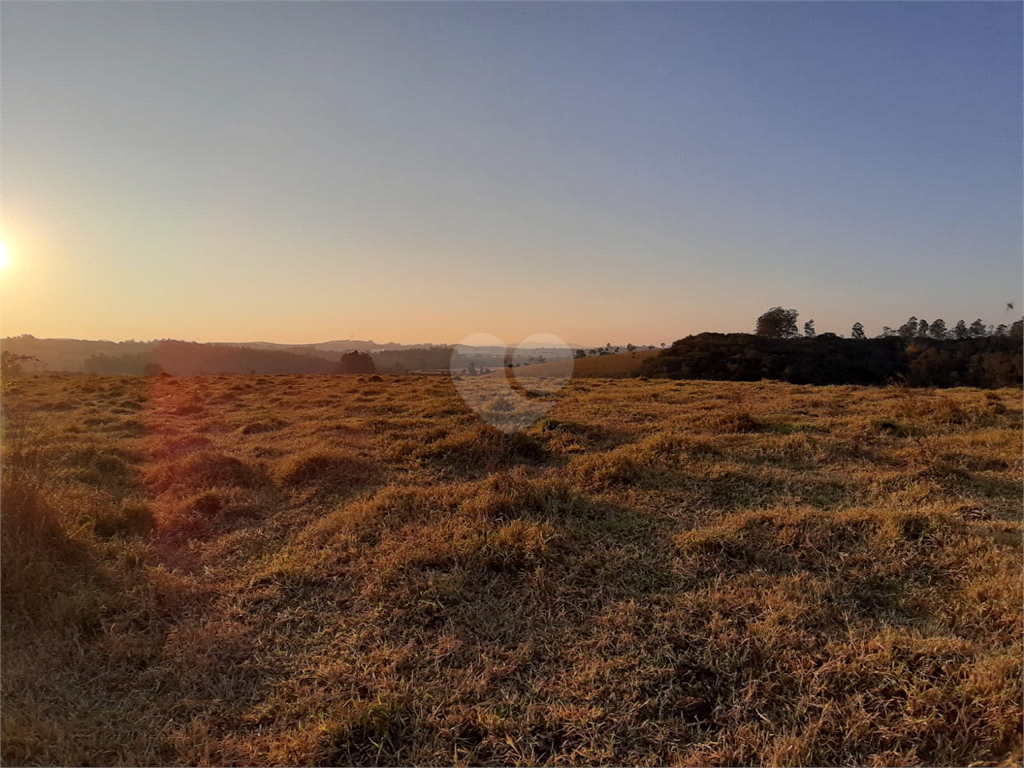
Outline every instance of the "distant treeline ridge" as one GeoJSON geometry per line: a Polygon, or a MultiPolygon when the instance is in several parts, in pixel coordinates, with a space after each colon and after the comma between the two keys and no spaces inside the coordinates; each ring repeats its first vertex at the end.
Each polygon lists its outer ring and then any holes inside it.
{"type": "Polygon", "coordinates": [[[959,386],[990,387],[1018,386],[1022,385],[1022,340],[1019,323],[1012,334],[958,338],[908,337],[895,335],[872,338],[842,338],[831,334],[781,338],[752,334],[704,333],[678,340],[658,355],[643,362],[638,374],[654,377],[746,381],[770,379],[799,384],[883,384],[901,382],[916,386],[954,387],[959,386]]]}

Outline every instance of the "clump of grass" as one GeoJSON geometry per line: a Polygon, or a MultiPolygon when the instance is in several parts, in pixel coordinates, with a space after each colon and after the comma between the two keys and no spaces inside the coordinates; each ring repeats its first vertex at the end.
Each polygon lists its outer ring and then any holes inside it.
{"type": "Polygon", "coordinates": [[[551,480],[538,481],[530,480],[521,468],[513,471],[494,474],[479,483],[469,492],[461,506],[463,510],[493,520],[512,520],[523,517],[551,518],[578,515],[585,506],[585,501],[569,487],[557,481],[551,480]]]}
{"type": "Polygon", "coordinates": [[[47,411],[70,411],[76,408],[74,404],[66,400],[57,401],[46,403],[40,406],[40,410],[47,411]]]}
{"type": "Polygon", "coordinates": [[[19,609],[29,609],[47,595],[53,582],[53,569],[74,550],[53,508],[37,482],[30,477],[8,467],[0,475],[0,582],[3,594],[2,605],[6,622],[19,609]]]}
{"type": "Polygon", "coordinates": [[[342,709],[334,714],[322,729],[320,753],[314,761],[316,765],[398,765],[408,763],[406,741],[418,723],[418,719],[410,706],[401,699],[393,698],[378,698],[374,701],[352,700],[342,709]]]}
{"type": "Polygon", "coordinates": [[[712,442],[683,433],[662,432],[645,439],[626,451],[632,451],[642,464],[676,466],[686,461],[698,460],[718,457],[723,454],[712,442]]]}
{"type": "Polygon", "coordinates": [[[846,573],[850,584],[858,581],[854,576],[859,573],[870,581],[883,574],[877,563],[886,561],[890,580],[928,578],[935,572],[931,559],[935,546],[941,542],[949,543],[965,534],[962,522],[954,515],[936,512],[929,514],[899,510],[884,512],[856,509],[836,514],[825,514],[817,510],[797,508],[745,513],[731,516],[718,525],[686,532],[676,538],[687,572],[704,579],[720,573],[756,570],[767,573],[786,574],[801,570],[824,574],[846,573]],[[901,550],[900,557],[893,558],[893,548],[901,550]]]}
{"type": "Polygon", "coordinates": [[[877,418],[872,420],[871,425],[873,430],[879,433],[889,434],[899,437],[905,437],[909,435],[909,430],[900,421],[890,418],[877,418]]]}
{"type": "Polygon", "coordinates": [[[117,506],[110,506],[95,518],[93,522],[93,528],[97,536],[108,539],[117,536],[144,536],[151,532],[156,526],[155,518],[151,509],[148,504],[135,500],[126,500],[117,506]]]}
{"type": "Polygon", "coordinates": [[[538,464],[547,460],[548,454],[542,443],[529,434],[518,432],[507,434],[489,425],[479,425],[475,428],[451,434],[446,438],[424,447],[416,454],[419,458],[461,474],[485,471],[492,472],[522,464],[538,464]]]}
{"type": "Polygon", "coordinates": [[[322,451],[305,453],[289,456],[279,463],[276,470],[276,480],[285,488],[298,488],[316,486],[320,489],[338,492],[343,492],[365,483],[375,475],[375,468],[373,464],[352,453],[340,451],[322,451]]]}
{"type": "Polygon", "coordinates": [[[182,460],[157,467],[147,478],[148,485],[155,491],[163,491],[175,487],[186,490],[191,490],[221,486],[249,488],[259,485],[263,477],[260,469],[236,457],[208,451],[204,451],[189,456],[182,460]]]}
{"type": "Polygon", "coordinates": [[[279,430],[288,425],[284,421],[277,419],[270,420],[251,422],[242,426],[238,430],[240,434],[245,435],[260,434],[279,430]]]}
{"type": "Polygon", "coordinates": [[[212,445],[212,441],[208,436],[194,433],[189,433],[178,435],[155,435],[151,437],[149,447],[152,457],[156,460],[179,459],[189,454],[212,445]]]}
{"type": "Polygon", "coordinates": [[[99,486],[119,485],[129,482],[134,472],[128,460],[136,461],[141,457],[115,449],[101,449],[94,445],[91,445],[64,453],[61,462],[69,467],[74,477],[81,482],[99,486]]]}
{"type": "Polygon", "coordinates": [[[181,403],[172,410],[173,414],[180,416],[193,416],[204,413],[204,407],[202,403],[197,401],[181,403]]]}
{"type": "Polygon", "coordinates": [[[742,410],[734,410],[713,420],[712,425],[714,431],[724,433],[756,433],[763,432],[769,429],[769,424],[753,416],[750,412],[742,410]]]}
{"type": "Polygon", "coordinates": [[[488,569],[502,571],[517,571],[535,567],[552,555],[551,546],[557,535],[555,529],[549,524],[523,520],[514,520],[495,531],[488,533],[482,540],[477,556],[482,564],[488,569]]]}
{"type": "Polygon", "coordinates": [[[573,460],[568,469],[570,477],[585,488],[603,489],[642,482],[648,475],[647,470],[629,449],[617,449],[606,453],[580,456],[573,460]]]}
{"type": "Polygon", "coordinates": [[[451,514],[459,504],[458,495],[447,488],[397,487],[387,487],[370,497],[353,501],[309,526],[302,534],[303,540],[324,543],[339,533],[352,534],[358,536],[378,536],[381,530],[388,527],[399,527],[435,516],[446,516],[451,514]]]}
{"type": "Polygon", "coordinates": [[[201,493],[187,501],[185,506],[189,512],[196,513],[203,516],[207,516],[214,515],[221,511],[226,505],[224,494],[216,490],[209,490],[201,493]]]}

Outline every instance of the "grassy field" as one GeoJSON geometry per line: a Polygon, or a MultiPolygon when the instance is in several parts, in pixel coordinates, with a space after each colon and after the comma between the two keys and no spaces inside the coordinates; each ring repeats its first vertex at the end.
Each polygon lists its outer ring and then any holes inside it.
{"type": "MultiPolygon", "coordinates": [[[[574,360],[572,373],[575,378],[618,378],[636,375],[643,360],[657,355],[661,350],[644,350],[638,351],[588,357],[574,360]]],[[[515,374],[519,376],[564,376],[566,363],[559,361],[550,362],[535,364],[514,369],[515,374]]]]}
{"type": "Polygon", "coordinates": [[[2,628],[0,733],[3,763],[33,764],[1012,765],[1022,762],[1022,416],[1020,391],[817,388],[777,384],[583,379],[569,383],[544,421],[510,436],[482,424],[447,379],[410,377],[220,376],[175,379],[57,376],[24,379],[4,400],[2,519],[2,628]]]}

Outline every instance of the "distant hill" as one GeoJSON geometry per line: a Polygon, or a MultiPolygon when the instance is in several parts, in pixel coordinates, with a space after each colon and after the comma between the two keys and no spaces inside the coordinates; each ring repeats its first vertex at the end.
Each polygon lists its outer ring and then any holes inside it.
{"type": "Polygon", "coordinates": [[[340,372],[339,362],[315,356],[299,354],[287,351],[250,348],[229,345],[205,344],[176,341],[157,342],[154,348],[142,354],[121,356],[96,355],[84,361],[81,369],[88,373],[129,374],[139,375],[151,372],[163,372],[180,376],[228,373],[288,374],[305,373],[326,374],[340,372]]]}
{"type": "Polygon", "coordinates": [[[377,344],[372,341],[354,340],[334,340],[310,345],[321,351],[338,352],[357,351],[364,352],[390,346],[377,344]]]}
{"type": "MultiPolygon", "coordinates": [[[[345,354],[354,351],[372,353],[378,371],[398,373],[426,369],[449,368],[455,347],[442,344],[419,344],[377,343],[371,340],[336,340],[307,344],[286,344],[260,341],[242,342],[203,343],[174,340],[122,341],[39,338],[24,335],[0,339],[0,348],[15,354],[32,356],[39,361],[28,364],[28,371],[71,372],[96,372],[100,369],[109,372],[140,372],[147,362],[159,362],[158,358],[176,345],[189,345],[187,357],[204,363],[186,363],[183,358],[175,357],[175,366],[189,371],[202,369],[207,372],[236,372],[242,359],[253,359],[256,371],[267,372],[283,368],[282,372],[318,372],[332,367],[319,362],[285,362],[288,358],[248,357],[227,349],[296,355],[303,358],[314,358],[337,365],[345,354]],[[203,351],[199,348],[215,348],[215,352],[203,351]],[[117,363],[120,358],[132,358],[117,363]]],[[[509,351],[505,347],[460,346],[456,367],[468,367],[470,362],[478,368],[500,366],[509,351]]],[[[529,347],[529,356],[538,359],[551,359],[567,351],[561,348],[529,347]]]]}
{"type": "Polygon", "coordinates": [[[389,371],[404,371],[427,367],[448,366],[452,348],[439,345],[410,346],[390,343],[379,345],[371,341],[337,340],[318,344],[296,345],[265,342],[219,343],[203,343],[169,340],[111,342],[102,340],[44,339],[26,335],[0,339],[0,349],[21,355],[30,355],[40,362],[27,364],[28,371],[142,374],[147,364],[156,364],[175,375],[192,375],[202,373],[247,373],[254,370],[259,373],[326,373],[336,371],[345,353],[356,351],[373,353],[376,360],[389,371]]]}
{"type": "MultiPolygon", "coordinates": [[[[0,349],[21,355],[30,355],[40,360],[38,367],[42,370],[58,372],[81,372],[86,360],[94,356],[101,355],[115,357],[151,354],[161,341],[131,341],[121,342],[66,339],[41,339],[28,335],[0,339],[0,349]]],[[[29,365],[28,370],[32,370],[36,365],[29,365]]]]}

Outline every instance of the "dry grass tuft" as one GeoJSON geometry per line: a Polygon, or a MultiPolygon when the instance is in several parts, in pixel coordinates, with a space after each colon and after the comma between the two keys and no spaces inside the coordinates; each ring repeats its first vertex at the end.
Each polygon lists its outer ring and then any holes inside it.
{"type": "Polygon", "coordinates": [[[215,486],[235,486],[245,488],[254,487],[262,481],[262,474],[258,468],[236,457],[209,451],[203,451],[176,462],[158,467],[147,478],[147,483],[152,489],[159,491],[175,488],[192,489],[215,486]]]}
{"type": "Polygon", "coordinates": [[[543,463],[549,457],[542,443],[532,436],[521,432],[507,434],[487,424],[480,424],[467,430],[454,432],[444,439],[424,447],[416,453],[417,457],[456,474],[476,474],[482,472],[492,472],[516,466],[543,463]]]}
{"type": "Polygon", "coordinates": [[[278,431],[288,425],[285,421],[275,419],[259,421],[248,423],[239,428],[239,433],[243,435],[262,434],[262,433],[278,431]]]}
{"type": "Polygon", "coordinates": [[[351,453],[336,451],[332,452],[313,452],[289,456],[280,462],[276,469],[276,479],[285,488],[296,488],[314,486],[326,490],[341,492],[365,483],[375,475],[375,468],[373,464],[351,453]]]}
{"type": "Polygon", "coordinates": [[[756,433],[765,431],[769,428],[765,422],[755,417],[747,411],[732,411],[721,416],[713,422],[714,431],[722,433],[756,433]]]}

